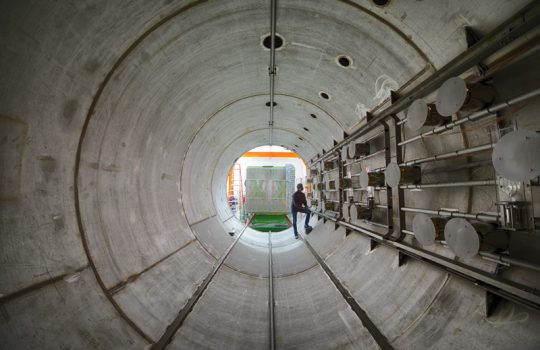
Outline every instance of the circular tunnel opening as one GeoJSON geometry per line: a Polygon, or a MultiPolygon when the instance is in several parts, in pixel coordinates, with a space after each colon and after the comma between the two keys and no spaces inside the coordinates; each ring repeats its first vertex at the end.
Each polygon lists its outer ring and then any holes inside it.
{"type": "Polygon", "coordinates": [[[247,152],[237,159],[230,169],[227,181],[227,199],[229,207],[236,218],[242,222],[249,223],[251,228],[263,232],[280,232],[289,228],[292,224],[290,212],[292,196],[296,189],[297,184],[303,184],[305,194],[312,193],[307,180],[307,169],[305,161],[294,151],[280,146],[260,146],[247,152]]]}

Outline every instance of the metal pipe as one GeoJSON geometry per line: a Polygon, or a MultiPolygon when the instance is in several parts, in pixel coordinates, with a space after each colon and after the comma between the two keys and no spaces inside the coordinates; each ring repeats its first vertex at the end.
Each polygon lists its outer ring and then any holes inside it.
{"type": "Polygon", "coordinates": [[[447,123],[441,126],[434,128],[431,130],[416,136],[410,139],[405,140],[399,143],[398,142],[398,146],[402,146],[409,143],[419,140],[425,137],[433,135],[442,133],[445,131],[453,129],[455,127],[470,121],[473,121],[490,116],[496,117],[496,114],[486,114],[482,114],[473,118],[472,114],[464,118],[456,120],[452,122],[447,123]]]}
{"type": "Polygon", "coordinates": [[[484,186],[495,185],[498,183],[494,180],[481,180],[479,181],[467,181],[461,182],[441,183],[425,184],[421,184],[401,185],[400,188],[403,189],[412,189],[433,188],[456,187],[479,186],[484,186]]]}
{"type": "Polygon", "coordinates": [[[270,86],[270,107],[269,128],[269,141],[271,147],[273,143],[273,136],[274,114],[274,101],[275,79],[276,72],[275,61],[275,46],[276,24],[277,0],[271,0],[271,21],[270,25],[271,29],[271,37],[270,60],[269,70],[270,86]]]}
{"type": "Polygon", "coordinates": [[[444,172],[444,173],[457,171],[465,169],[488,166],[492,166],[492,162],[490,158],[485,160],[473,162],[457,165],[445,167],[437,168],[426,169],[422,171],[422,174],[440,173],[444,172]]]}
{"type": "Polygon", "coordinates": [[[540,265],[513,258],[499,254],[488,252],[482,251],[478,254],[484,258],[488,258],[493,260],[498,263],[508,264],[511,266],[517,266],[521,267],[540,272],[540,265]]]}
{"type": "Polygon", "coordinates": [[[274,307],[274,298],[273,275],[273,267],[272,246],[271,233],[268,234],[269,258],[268,262],[269,266],[269,277],[268,275],[269,281],[269,318],[270,346],[270,350],[275,350],[275,330],[274,307]]]}
{"type": "Polygon", "coordinates": [[[486,144],[469,148],[459,150],[442,154],[432,156],[424,158],[420,158],[402,163],[400,166],[408,166],[420,164],[428,162],[440,160],[447,159],[460,156],[493,149],[495,145],[492,143],[486,144]]]}
{"type": "MultiPolygon", "coordinates": [[[[388,107],[379,113],[373,113],[373,117],[371,121],[351,133],[350,136],[339,142],[329,151],[329,154],[361,136],[387,117],[398,113],[405,109],[415,100],[426,96],[438,89],[443,82],[452,77],[459,75],[523,35],[540,24],[540,2],[533,1],[489,33],[463,53],[457,56],[443,67],[419,84],[416,88],[400,97],[388,107]]],[[[313,162],[322,161],[326,155],[322,155],[313,162]]]]}
{"type": "MultiPolygon", "coordinates": [[[[491,253],[493,252],[480,251],[478,254],[483,258],[497,263],[501,263],[505,265],[517,266],[540,272],[540,265],[525,261],[513,258],[501,254],[491,253]]],[[[413,231],[407,230],[402,230],[402,232],[413,236],[415,235],[413,231]]]]}
{"type": "Polygon", "coordinates": [[[482,213],[466,213],[455,211],[443,210],[445,209],[434,210],[415,208],[402,207],[401,210],[405,212],[422,213],[444,217],[457,218],[464,218],[487,222],[500,222],[500,215],[496,214],[482,213]]]}
{"type": "MultiPolygon", "coordinates": [[[[400,252],[417,260],[422,261],[458,277],[463,278],[503,298],[520,304],[535,310],[540,310],[540,292],[530,287],[524,285],[481,270],[479,269],[426,250],[416,247],[404,242],[393,241],[373,231],[333,218],[327,216],[319,212],[313,211],[316,214],[335,222],[340,225],[365,235],[386,247],[393,248],[400,252]]],[[[414,234],[412,231],[402,230],[402,232],[409,234],[414,234]]]]}
{"type": "Polygon", "coordinates": [[[538,88],[529,92],[511,99],[506,100],[500,103],[495,105],[476,112],[464,118],[443,125],[435,128],[427,132],[421,134],[410,139],[398,143],[398,147],[418,140],[430,135],[439,134],[454,127],[470,121],[474,121],[480,119],[490,116],[494,116],[500,110],[540,95],[540,88],[538,88]]]}

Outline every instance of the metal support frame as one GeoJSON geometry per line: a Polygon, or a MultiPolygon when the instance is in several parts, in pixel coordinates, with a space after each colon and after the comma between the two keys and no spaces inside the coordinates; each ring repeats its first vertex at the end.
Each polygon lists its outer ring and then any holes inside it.
{"type": "MultiPolygon", "coordinates": [[[[328,218],[329,220],[336,221],[341,225],[354,231],[376,240],[382,245],[397,250],[411,258],[422,261],[451,274],[467,280],[484,289],[500,297],[535,310],[540,311],[540,291],[535,289],[501,277],[437,254],[411,245],[404,242],[393,241],[373,231],[339,220],[328,218]]],[[[320,212],[319,215],[325,215],[320,212]]]]}
{"type": "MultiPolygon", "coordinates": [[[[396,101],[384,110],[373,115],[373,119],[350,134],[349,137],[341,141],[329,151],[333,151],[344,146],[369,131],[381,121],[391,115],[399,113],[409,106],[414,100],[425,97],[439,88],[441,84],[449,78],[459,75],[523,35],[540,24],[540,2],[533,1],[507,20],[493,30],[464,52],[456,57],[436,72],[422,82],[410,92],[404,94],[396,101]]],[[[318,162],[326,158],[326,153],[321,156],[316,158],[313,162],[318,162]]]]}

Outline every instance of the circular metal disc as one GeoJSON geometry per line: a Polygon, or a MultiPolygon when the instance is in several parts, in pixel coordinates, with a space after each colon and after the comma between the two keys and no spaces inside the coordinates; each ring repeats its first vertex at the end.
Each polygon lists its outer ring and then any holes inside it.
{"type": "Polygon", "coordinates": [[[397,163],[393,162],[391,162],[387,167],[384,173],[385,175],[385,179],[387,184],[392,187],[396,187],[398,186],[400,182],[401,174],[400,169],[397,163]]]}
{"type": "Polygon", "coordinates": [[[425,123],[428,115],[428,107],[425,101],[421,99],[416,99],[410,106],[407,111],[407,121],[406,123],[407,127],[414,131],[420,130],[425,123]]]}
{"type": "Polygon", "coordinates": [[[453,218],[447,222],[444,230],[445,240],[450,248],[458,257],[465,258],[471,258],[478,254],[480,246],[480,238],[474,227],[467,220],[460,218],[453,218]]]}
{"type": "Polygon", "coordinates": [[[458,77],[454,77],[445,81],[439,89],[436,100],[436,108],[438,113],[443,116],[450,116],[455,113],[458,112],[463,105],[467,97],[467,88],[466,84],[464,80],[458,77]]]}
{"type": "Polygon", "coordinates": [[[359,176],[360,186],[364,189],[368,187],[369,183],[369,177],[367,172],[366,171],[362,171],[359,176]]]}
{"type": "Polygon", "coordinates": [[[421,213],[415,215],[412,224],[413,230],[415,237],[422,246],[429,246],[435,243],[436,234],[435,227],[432,220],[428,215],[421,213]]]}
{"type": "Polygon", "coordinates": [[[534,132],[526,130],[518,130],[507,134],[502,137],[495,146],[492,155],[492,161],[497,173],[510,180],[517,181],[526,181],[534,178],[540,176],[540,135],[534,132]]]}

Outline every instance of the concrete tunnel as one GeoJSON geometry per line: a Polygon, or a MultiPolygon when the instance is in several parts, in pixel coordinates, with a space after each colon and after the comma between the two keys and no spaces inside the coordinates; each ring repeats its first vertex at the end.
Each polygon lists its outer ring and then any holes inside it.
{"type": "Polygon", "coordinates": [[[0,5],[0,165],[0,349],[540,349],[540,261],[538,156],[540,124],[539,3],[524,0],[428,1],[397,0],[277,1],[272,23],[272,1],[252,0],[2,1],[0,5]],[[291,229],[270,235],[250,229],[231,215],[226,196],[226,177],[235,159],[256,146],[281,145],[300,154],[312,169],[311,182],[338,181],[338,189],[313,191],[312,233],[295,241],[291,229]],[[453,77],[467,88],[468,99],[476,98],[475,86],[489,87],[493,97],[479,106],[453,111],[437,121],[414,119],[410,105],[419,98],[429,104],[456,95],[455,90],[442,94],[443,84],[453,77]],[[422,173],[422,180],[411,185],[371,185],[393,161],[406,179],[409,164],[422,173]],[[417,216],[435,224],[445,219],[445,236],[425,245],[417,216]],[[480,224],[505,235],[509,244],[488,249],[480,224]],[[368,190],[355,189],[354,167],[366,173],[368,190]],[[370,144],[372,157],[354,158],[355,144],[370,144]],[[457,238],[450,233],[451,220],[472,236],[457,238]],[[364,218],[366,199],[376,202],[364,218]],[[272,24],[277,35],[272,50],[272,24]]]}

